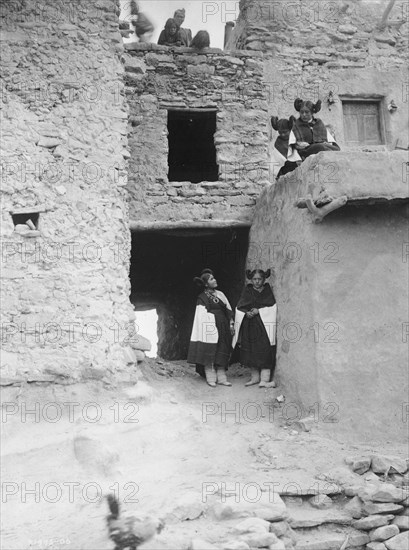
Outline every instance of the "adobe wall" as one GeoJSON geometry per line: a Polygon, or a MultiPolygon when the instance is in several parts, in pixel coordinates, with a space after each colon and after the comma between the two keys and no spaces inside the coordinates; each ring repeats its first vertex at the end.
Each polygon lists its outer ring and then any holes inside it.
{"type": "MultiPolygon", "coordinates": [[[[385,139],[384,145],[366,147],[372,150],[389,150],[408,146],[408,104],[409,82],[407,77],[409,42],[409,16],[407,3],[397,0],[393,9],[389,14],[386,26],[382,29],[378,28],[388,2],[373,0],[343,0],[335,2],[314,2],[310,0],[242,0],[240,4],[241,14],[229,42],[228,47],[264,52],[264,75],[270,114],[285,118],[291,115],[298,116],[293,106],[294,100],[298,97],[315,101],[319,98],[324,102],[319,116],[329,125],[342,149],[349,150],[363,148],[345,145],[345,138],[341,98],[380,98],[382,132],[385,139]],[[391,114],[387,107],[392,99],[399,109],[391,114]],[[335,103],[330,105],[327,101],[330,90],[335,103]]],[[[272,144],[277,136],[276,132],[272,131],[272,144]]]]}
{"type": "Polygon", "coordinates": [[[130,112],[129,140],[130,150],[128,185],[130,200],[130,219],[136,226],[141,222],[154,224],[163,220],[178,223],[182,220],[250,224],[256,199],[264,185],[269,182],[268,145],[269,138],[266,93],[263,83],[263,65],[261,52],[232,51],[228,52],[210,48],[200,52],[185,47],[173,48],[151,44],[130,43],[125,45],[126,53],[123,57],[126,74],[126,91],[130,112]],[[168,143],[167,112],[173,109],[207,109],[217,109],[216,132],[214,138],[219,175],[218,181],[195,183],[168,180],[168,143]]]}
{"type": "Polygon", "coordinates": [[[250,251],[260,251],[257,259],[254,253],[248,255],[248,266],[274,266],[276,275],[272,282],[278,306],[278,352],[277,376],[288,404],[288,416],[307,415],[309,410],[317,415],[320,429],[327,429],[341,437],[346,436],[368,441],[377,440],[391,440],[407,436],[406,408],[408,392],[408,281],[407,232],[408,216],[407,153],[398,151],[389,153],[322,153],[306,160],[299,170],[280,179],[276,185],[265,189],[259,199],[250,236],[250,251]],[[345,196],[348,200],[346,205],[328,214],[321,223],[315,223],[309,209],[296,207],[296,203],[310,193],[315,200],[326,193],[335,199],[345,196]],[[315,175],[328,173],[328,166],[337,166],[336,177],[318,181],[315,175]]]}
{"type": "Polygon", "coordinates": [[[2,76],[1,126],[2,130],[2,202],[1,221],[2,385],[18,380],[37,380],[60,381],[90,378],[107,379],[133,361],[132,353],[122,343],[127,332],[124,328],[133,315],[129,299],[130,286],[128,277],[130,246],[125,186],[128,112],[123,91],[123,67],[119,58],[123,49],[122,38],[118,30],[119,1],[109,0],[64,2],[60,0],[21,1],[2,4],[1,22],[2,76]],[[10,213],[40,213],[39,227],[31,230],[23,221],[15,230],[10,213]]]}

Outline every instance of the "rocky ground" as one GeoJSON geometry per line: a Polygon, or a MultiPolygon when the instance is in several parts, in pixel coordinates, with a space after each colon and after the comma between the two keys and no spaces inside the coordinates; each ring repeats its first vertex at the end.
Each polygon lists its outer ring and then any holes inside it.
{"type": "Polygon", "coordinates": [[[233,387],[211,388],[184,363],[149,359],[142,366],[143,376],[136,385],[123,385],[119,388],[105,387],[101,383],[67,386],[35,384],[3,396],[2,411],[2,550],[42,548],[76,550],[106,550],[114,548],[106,529],[107,504],[104,495],[115,492],[126,512],[146,513],[164,518],[166,526],[157,538],[145,545],[146,550],[175,549],[203,550],[209,548],[232,550],[255,548],[318,550],[357,548],[372,550],[404,550],[408,549],[407,444],[385,447],[352,445],[330,439],[319,418],[299,423],[289,422],[290,410],[279,388],[243,387],[248,373],[237,366],[229,371],[233,387]],[[384,454],[399,457],[395,460],[382,458],[384,454]]]}

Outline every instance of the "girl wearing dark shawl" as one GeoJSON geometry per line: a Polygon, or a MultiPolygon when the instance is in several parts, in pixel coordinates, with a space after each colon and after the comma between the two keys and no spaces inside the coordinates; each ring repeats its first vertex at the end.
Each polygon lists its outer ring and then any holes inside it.
{"type": "Polygon", "coordinates": [[[158,40],[158,45],[175,46],[182,46],[182,41],[180,31],[179,32],[175,19],[169,18],[166,22],[164,30],[162,30],[158,40]]]}
{"type": "Polygon", "coordinates": [[[287,159],[292,162],[303,160],[309,156],[322,151],[340,151],[339,147],[321,119],[314,117],[314,114],[320,111],[321,107],[321,99],[314,104],[310,101],[304,101],[297,97],[294,103],[295,109],[300,113],[300,117],[294,122],[289,139],[289,153],[287,159]]]}
{"type": "Polygon", "coordinates": [[[249,386],[259,383],[259,387],[266,387],[274,373],[276,350],[276,319],[277,307],[271,287],[265,281],[271,274],[270,270],[264,271],[260,269],[252,271],[246,271],[247,278],[252,282],[244,288],[236,309],[236,333],[238,337],[234,339],[233,347],[238,343],[240,347],[240,363],[251,369],[251,380],[244,385],[249,386]]]}
{"type": "Polygon", "coordinates": [[[287,158],[289,147],[289,139],[292,128],[296,118],[292,115],[287,119],[280,119],[276,116],[271,117],[271,127],[278,132],[278,136],[274,144],[274,147],[271,154],[275,165],[279,167],[279,170],[276,179],[297,168],[297,163],[295,162],[288,161],[287,158]]]}
{"type": "Polygon", "coordinates": [[[187,361],[196,365],[196,371],[205,378],[209,386],[214,387],[218,384],[227,386],[231,386],[226,377],[226,372],[231,351],[231,342],[234,331],[234,323],[232,309],[225,295],[217,289],[217,282],[210,269],[205,269],[194,281],[203,288],[197,299],[195,314],[187,361]]]}

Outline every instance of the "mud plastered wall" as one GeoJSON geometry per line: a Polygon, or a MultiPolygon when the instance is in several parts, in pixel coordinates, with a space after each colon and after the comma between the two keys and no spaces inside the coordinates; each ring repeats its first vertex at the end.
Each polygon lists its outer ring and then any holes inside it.
{"type": "Polygon", "coordinates": [[[322,429],[328,428],[332,433],[367,440],[391,440],[407,436],[406,410],[408,386],[408,284],[407,231],[408,203],[408,187],[402,176],[402,167],[406,167],[407,153],[400,151],[380,153],[321,153],[306,160],[299,170],[280,179],[276,185],[265,190],[261,196],[250,235],[251,247],[261,250],[263,266],[274,265],[276,274],[273,284],[278,306],[277,344],[277,375],[289,404],[289,416],[307,415],[313,411],[322,429]],[[310,193],[315,201],[323,195],[348,198],[346,205],[328,214],[321,223],[316,223],[308,209],[297,208],[296,203],[310,193]],[[338,179],[326,185],[325,189],[315,181],[314,172],[319,164],[325,172],[327,165],[338,165],[338,179]]]}
{"type": "Polygon", "coordinates": [[[53,380],[60,381],[91,377],[103,379],[133,360],[132,353],[122,344],[127,331],[123,329],[133,315],[129,300],[129,267],[130,239],[126,201],[127,112],[123,90],[122,38],[118,30],[119,3],[115,0],[61,2],[48,0],[33,2],[20,0],[1,4],[2,87],[1,109],[2,149],[1,277],[2,327],[2,380],[53,380]],[[10,213],[17,214],[15,227],[10,213]],[[34,222],[31,228],[25,222],[29,219],[34,222]]]}
{"type": "MultiPolygon", "coordinates": [[[[297,114],[293,107],[294,100],[298,97],[315,101],[320,98],[324,103],[319,115],[334,133],[337,141],[343,149],[352,150],[360,148],[346,143],[343,115],[342,99],[378,99],[380,103],[380,114],[384,144],[377,146],[369,145],[370,149],[391,149],[408,146],[408,80],[407,75],[408,61],[409,19],[407,2],[397,0],[391,12],[385,13],[388,2],[384,0],[345,0],[337,2],[313,2],[309,0],[241,0],[241,15],[230,39],[229,46],[264,52],[265,60],[265,81],[269,105],[269,114],[276,115],[282,118],[297,114]],[[391,112],[387,108],[393,99],[398,109],[391,112]],[[330,91],[333,95],[329,103],[328,98],[330,91]],[[386,15],[385,24],[380,25],[386,15]]],[[[272,136],[274,141],[277,134],[273,131],[272,136]]]]}
{"type": "Polygon", "coordinates": [[[226,52],[209,48],[199,52],[188,48],[171,48],[150,44],[126,43],[126,54],[123,58],[126,74],[126,90],[130,111],[129,142],[131,155],[129,166],[130,219],[137,224],[141,219],[146,223],[168,220],[176,223],[182,220],[197,220],[251,223],[254,204],[263,186],[269,183],[267,106],[263,75],[262,53],[258,52],[226,52]],[[214,109],[216,113],[216,130],[214,137],[219,176],[216,181],[202,181],[194,184],[189,181],[168,181],[168,110],[214,109]]]}

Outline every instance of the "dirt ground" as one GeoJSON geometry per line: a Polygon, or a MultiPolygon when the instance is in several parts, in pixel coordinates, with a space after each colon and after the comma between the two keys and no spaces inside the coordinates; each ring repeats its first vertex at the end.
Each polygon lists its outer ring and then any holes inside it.
{"type": "MultiPolygon", "coordinates": [[[[315,487],[324,492],[332,485],[316,478],[333,468],[344,467],[345,456],[371,452],[385,452],[384,448],[353,445],[332,439],[317,420],[309,432],[300,431],[288,424],[290,412],[275,399],[282,394],[279,388],[243,387],[248,373],[237,365],[228,371],[233,387],[210,388],[186,363],[149,359],[143,366],[138,384],[114,389],[97,382],[73,386],[34,386],[3,397],[2,440],[2,550],[26,549],[107,550],[114,547],[107,537],[105,520],[108,510],[104,495],[115,491],[125,510],[152,514],[165,518],[166,526],[161,536],[179,542],[181,549],[190,538],[198,536],[217,543],[230,527],[229,522],[216,522],[208,512],[209,503],[222,502],[226,493],[234,492],[237,499],[254,499],[262,492],[274,490],[280,493],[302,491],[315,487]]],[[[389,447],[387,452],[405,456],[405,447],[389,447]]]]}

